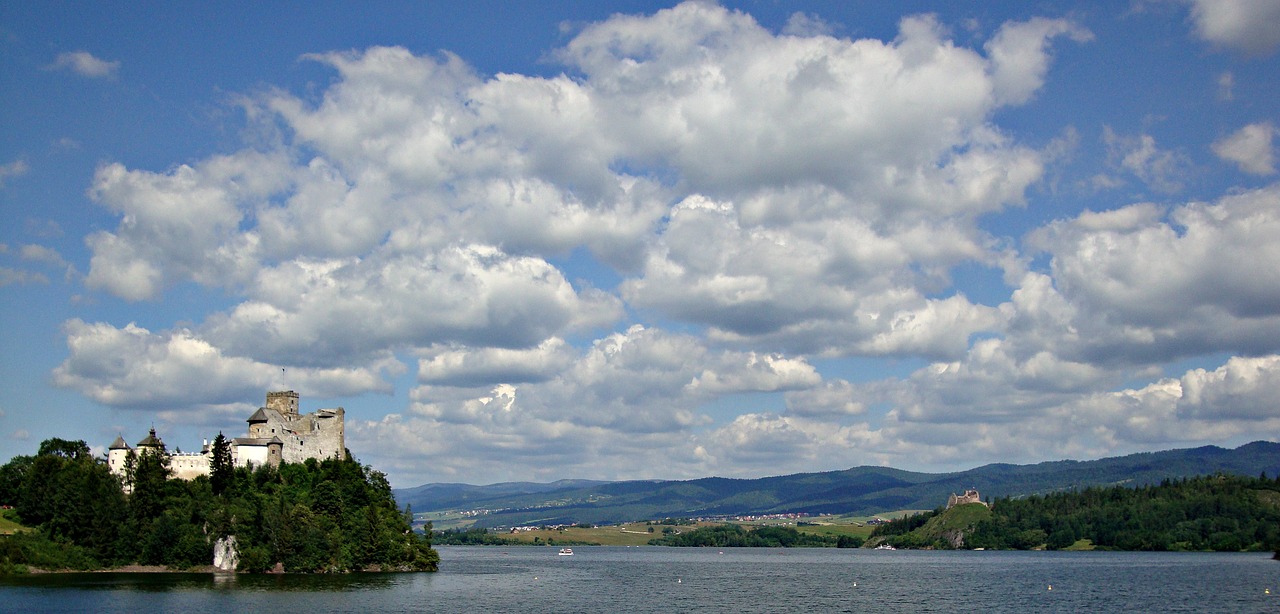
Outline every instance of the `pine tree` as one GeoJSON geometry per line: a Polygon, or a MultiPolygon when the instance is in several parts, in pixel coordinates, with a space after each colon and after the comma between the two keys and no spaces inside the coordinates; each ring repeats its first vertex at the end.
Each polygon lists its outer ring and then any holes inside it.
{"type": "Polygon", "coordinates": [[[133,488],[129,498],[129,505],[132,516],[140,522],[149,523],[163,512],[163,501],[166,482],[171,475],[168,455],[158,450],[144,449],[137,457],[133,478],[133,488]]]}
{"type": "Polygon", "coordinates": [[[229,443],[220,431],[212,445],[212,463],[210,477],[212,490],[215,495],[220,495],[225,492],[233,479],[234,471],[229,443]]]}

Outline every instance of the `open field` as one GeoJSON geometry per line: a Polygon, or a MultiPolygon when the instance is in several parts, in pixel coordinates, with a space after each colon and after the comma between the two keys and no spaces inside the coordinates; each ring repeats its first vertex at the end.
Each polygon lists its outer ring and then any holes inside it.
{"type": "Polygon", "coordinates": [[[12,510],[4,510],[0,517],[0,535],[6,535],[21,531],[30,530],[23,526],[16,521],[16,513],[12,510]]]}
{"type": "Polygon", "coordinates": [[[424,513],[414,513],[414,520],[415,524],[424,521],[428,521],[432,522],[434,531],[465,529],[470,528],[475,522],[475,517],[466,515],[460,512],[428,512],[424,513]]]}
{"type": "MultiPolygon", "coordinates": [[[[869,516],[840,515],[811,517],[802,519],[765,519],[749,521],[710,521],[680,526],[652,524],[638,522],[590,528],[574,527],[539,529],[511,533],[490,531],[492,535],[524,544],[638,546],[647,545],[649,540],[662,537],[664,529],[683,532],[701,526],[713,526],[723,524],[737,524],[749,528],[767,526],[785,526],[792,527],[803,533],[831,536],[869,537],[875,526],[867,523],[874,518],[891,519],[919,513],[919,510],[898,510],[869,516]]],[[[435,531],[468,529],[474,525],[476,516],[457,512],[429,512],[415,514],[415,523],[430,521],[435,531]]]]}
{"type": "Polygon", "coordinates": [[[868,523],[874,518],[887,519],[895,519],[920,513],[920,510],[898,510],[869,516],[821,516],[806,518],[799,521],[770,519],[757,521],[737,523],[747,527],[756,526],[788,526],[796,528],[799,532],[820,535],[860,537],[868,538],[876,526],[868,523]]]}
{"type": "Polygon", "coordinates": [[[766,526],[791,526],[803,533],[834,536],[853,536],[867,538],[875,526],[860,524],[815,523],[796,526],[794,522],[788,523],[777,521],[758,521],[754,522],[703,522],[692,525],[675,526],[667,525],[649,525],[643,522],[592,528],[568,527],[557,529],[541,529],[508,533],[493,533],[499,537],[525,544],[572,545],[642,546],[648,544],[649,540],[662,537],[664,529],[681,532],[692,530],[699,527],[726,524],[738,524],[748,528],[766,526]]]}
{"type": "MultiPolygon", "coordinates": [[[[503,538],[515,540],[526,543],[553,543],[622,546],[638,546],[647,545],[649,540],[662,536],[664,526],[650,525],[641,522],[593,528],[568,527],[563,529],[524,531],[512,534],[500,534],[503,538]],[[648,532],[651,527],[653,532],[648,532]]],[[[677,530],[687,530],[694,527],[671,527],[677,530]]]]}
{"type": "Polygon", "coordinates": [[[813,525],[796,526],[797,530],[802,533],[839,537],[844,536],[868,538],[875,527],[873,526],[863,525],[831,524],[813,525]]]}
{"type": "Polygon", "coordinates": [[[1091,539],[1079,539],[1070,546],[1063,549],[1069,551],[1092,551],[1096,549],[1091,539]]]}

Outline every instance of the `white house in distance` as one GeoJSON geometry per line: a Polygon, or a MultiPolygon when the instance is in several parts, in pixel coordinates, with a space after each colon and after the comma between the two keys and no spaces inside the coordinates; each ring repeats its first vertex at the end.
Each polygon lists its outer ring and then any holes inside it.
{"type": "MultiPolygon", "coordinates": [[[[277,466],[282,462],[303,462],[308,459],[345,458],[345,412],[343,408],[321,409],[309,414],[299,414],[299,394],[291,390],[267,392],[265,406],[261,407],[247,419],[248,436],[229,440],[233,466],[277,466]]],[[[174,477],[189,479],[210,474],[212,463],[212,442],[206,439],[199,453],[169,453],[153,427],[148,436],[131,448],[119,435],[108,449],[108,465],[113,474],[124,475],[126,458],[131,451],[141,452],[145,450],[167,454],[174,477]]]]}

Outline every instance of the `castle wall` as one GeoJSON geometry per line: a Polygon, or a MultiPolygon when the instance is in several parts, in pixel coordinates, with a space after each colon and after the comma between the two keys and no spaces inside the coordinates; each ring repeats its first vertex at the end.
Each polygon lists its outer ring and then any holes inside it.
{"type": "Polygon", "coordinates": [[[301,415],[282,413],[268,408],[264,413],[267,422],[253,424],[250,429],[250,437],[265,439],[277,437],[283,442],[282,457],[283,462],[303,462],[309,458],[345,458],[345,412],[343,408],[323,409],[313,413],[301,415]]]}
{"type": "Polygon", "coordinates": [[[309,419],[302,426],[303,435],[294,451],[294,460],[289,459],[289,446],[285,445],[286,462],[301,462],[307,458],[332,458],[345,459],[345,411],[342,407],[334,409],[323,409],[303,417],[309,419]]]}
{"type": "Polygon", "coordinates": [[[211,452],[204,454],[191,453],[170,455],[170,468],[174,477],[182,479],[193,479],[201,475],[211,475],[212,456],[211,452]]]}
{"type": "Polygon", "coordinates": [[[260,467],[268,464],[270,460],[268,446],[264,445],[232,445],[232,457],[233,465],[237,467],[243,467],[248,466],[251,462],[254,467],[260,467]]]}

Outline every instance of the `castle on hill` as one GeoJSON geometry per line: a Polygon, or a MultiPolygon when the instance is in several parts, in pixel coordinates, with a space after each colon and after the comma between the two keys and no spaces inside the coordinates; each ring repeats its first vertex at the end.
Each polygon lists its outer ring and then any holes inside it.
{"type": "Polygon", "coordinates": [[[985,506],[987,505],[981,498],[977,489],[967,489],[963,495],[950,494],[946,509],[959,505],[974,503],[978,503],[985,506]]]}
{"type": "MultiPolygon", "coordinates": [[[[267,392],[265,406],[261,407],[248,418],[248,433],[246,437],[230,439],[229,445],[234,466],[277,466],[282,462],[303,462],[308,459],[345,458],[344,408],[321,409],[309,414],[299,414],[299,394],[291,390],[267,392]]],[[[206,439],[199,453],[169,453],[153,427],[147,436],[132,448],[119,435],[108,449],[108,465],[113,474],[124,475],[128,454],[149,451],[164,454],[168,457],[174,477],[186,479],[210,475],[213,458],[212,443],[206,439]]]]}

